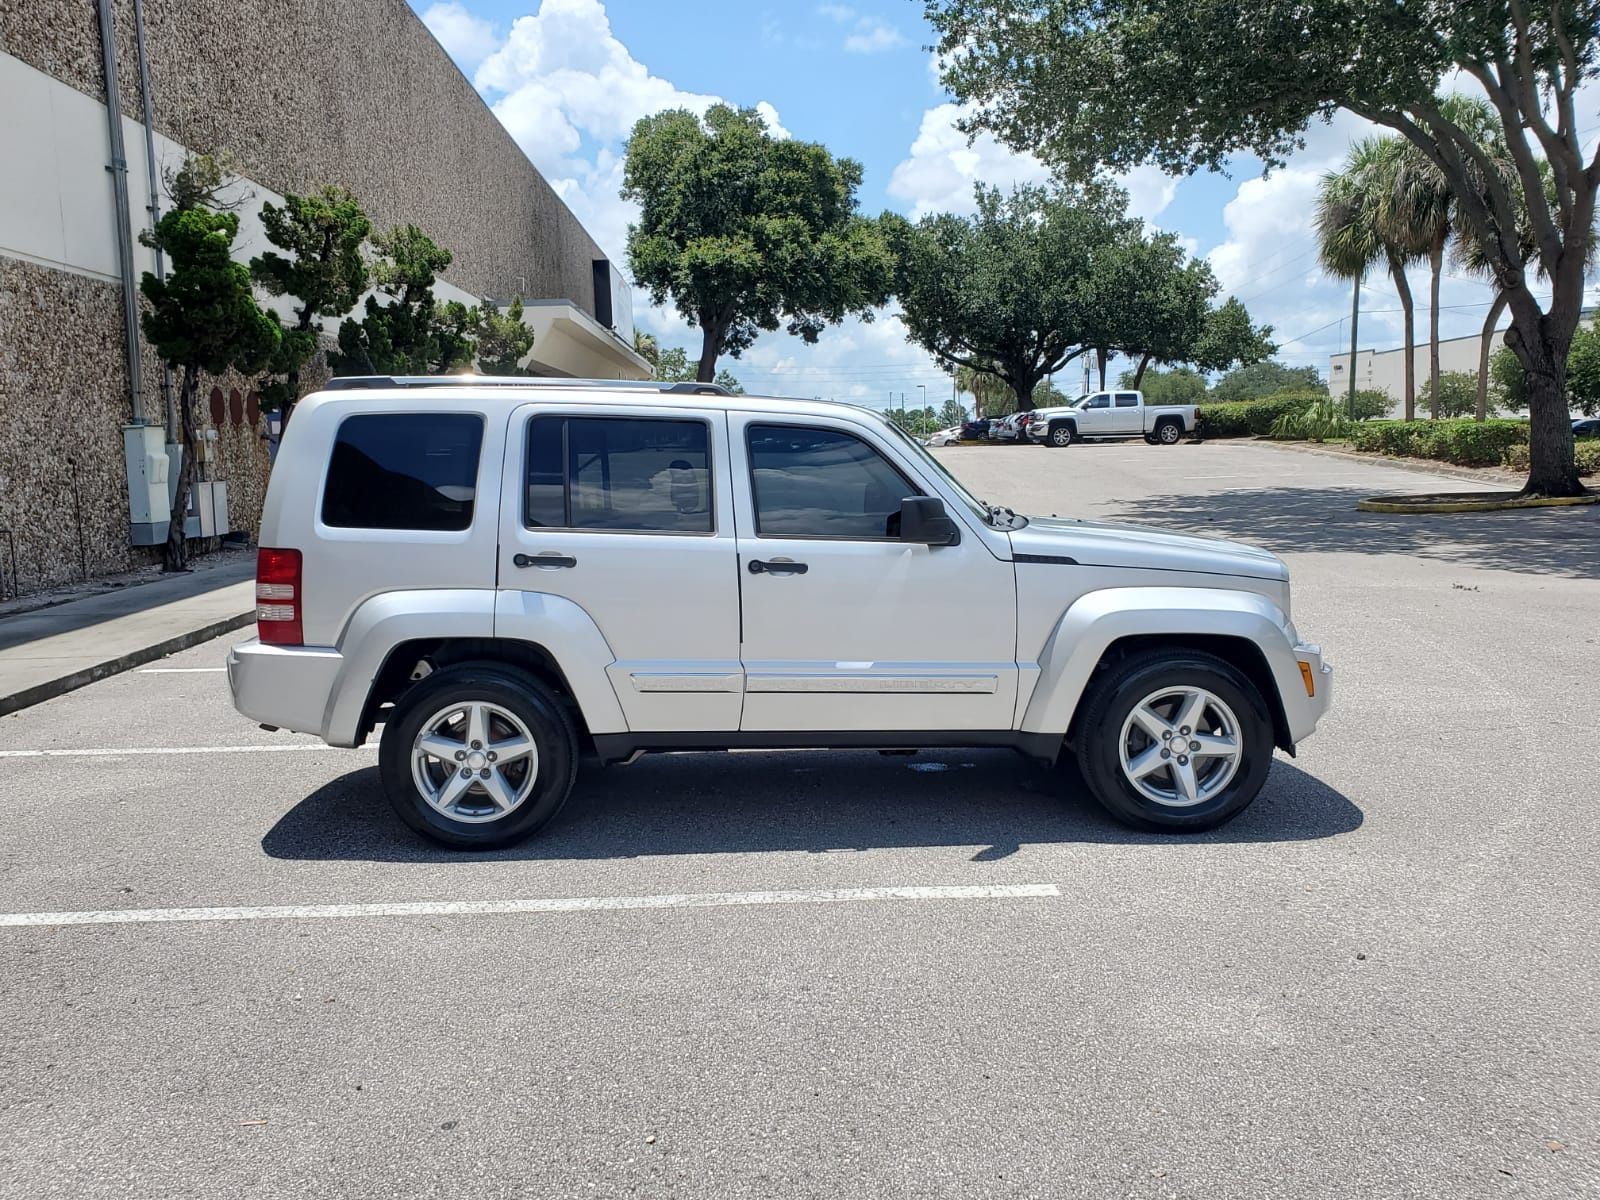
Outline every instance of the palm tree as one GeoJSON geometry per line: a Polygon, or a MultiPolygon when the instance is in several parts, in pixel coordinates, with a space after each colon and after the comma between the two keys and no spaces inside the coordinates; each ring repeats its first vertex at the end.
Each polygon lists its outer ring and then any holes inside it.
{"type": "MultiPolygon", "coordinates": [[[[1379,206],[1378,220],[1386,239],[1415,257],[1425,255],[1430,267],[1429,333],[1429,394],[1436,397],[1440,385],[1439,298],[1445,253],[1457,224],[1456,197],[1440,169],[1410,142],[1399,141],[1389,192],[1379,206]]],[[[1448,120],[1485,145],[1493,145],[1500,119],[1486,100],[1454,94],[1444,99],[1440,109],[1448,120]]]]}
{"type": "MultiPolygon", "coordinates": [[[[1404,383],[1404,411],[1406,420],[1415,419],[1414,306],[1405,267],[1418,257],[1414,249],[1387,236],[1389,229],[1383,219],[1383,208],[1394,189],[1395,177],[1404,148],[1399,137],[1367,137],[1353,144],[1343,169],[1324,175],[1318,190],[1315,214],[1320,259],[1324,269],[1337,278],[1351,279],[1356,297],[1368,269],[1381,262],[1387,267],[1401,300],[1405,342],[1404,383]]],[[[1357,341],[1357,310],[1352,313],[1350,368],[1353,389],[1357,341]]]]}
{"type": "Polygon", "coordinates": [[[958,391],[973,394],[975,401],[975,417],[1006,415],[1015,409],[1015,394],[1009,385],[997,374],[959,365],[954,375],[958,391]]]}

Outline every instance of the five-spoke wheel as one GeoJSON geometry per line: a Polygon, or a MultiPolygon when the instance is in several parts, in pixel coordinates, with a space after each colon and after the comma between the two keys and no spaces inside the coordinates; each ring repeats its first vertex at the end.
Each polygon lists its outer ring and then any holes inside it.
{"type": "Polygon", "coordinates": [[[525,838],[554,817],[569,794],[576,772],[578,736],[563,700],[541,682],[507,665],[469,663],[438,669],[401,696],[384,729],[379,762],[385,789],[397,814],[415,831],[454,847],[487,849],[505,846],[525,838]]]}
{"type": "Polygon", "coordinates": [[[1228,661],[1206,652],[1181,649],[1150,649],[1103,667],[1084,696],[1072,741],[1078,764],[1092,793],[1116,817],[1135,826],[1192,832],[1213,827],[1235,816],[1252,802],[1268,776],[1274,744],[1272,721],[1263,694],[1243,671],[1228,661]]]}

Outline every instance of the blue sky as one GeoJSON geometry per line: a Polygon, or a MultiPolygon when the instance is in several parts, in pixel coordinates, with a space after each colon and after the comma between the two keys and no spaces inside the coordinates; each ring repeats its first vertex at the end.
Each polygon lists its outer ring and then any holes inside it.
{"type": "MultiPolygon", "coordinates": [[[[621,144],[635,119],[665,107],[703,107],[714,99],[759,108],[777,128],[863,162],[862,209],[892,209],[914,216],[969,206],[974,179],[1001,186],[1047,176],[1042,165],[984,138],[971,145],[952,126],[959,111],[937,82],[920,0],[843,0],[770,4],[714,0],[410,0],[531,159],[619,263],[631,210],[618,196],[621,144]]],[[[1257,321],[1273,324],[1284,362],[1327,369],[1328,353],[1348,344],[1349,285],[1326,279],[1317,268],[1309,217],[1317,180],[1369,126],[1343,113],[1329,126],[1313,125],[1304,151],[1266,179],[1255,161],[1238,162],[1230,176],[1205,175],[1175,180],[1143,167],[1126,179],[1132,212],[1183,237],[1191,252],[1209,258],[1225,290],[1245,301],[1257,321]]],[[[949,378],[905,339],[891,310],[870,325],[849,321],[809,347],[782,332],[763,336],[741,359],[722,362],[751,389],[830,396],[881,405],[893,394],[948,396],[949,378]]],[[[1451,270],[1443,288],[1443,335],[1476,333],[1490,297],[1488,286],[1451,270]]],[[[1397,344],[1400,322],[1392,287],[1374,278],[1363,292],[1362,345],[1397,344]]],[[[639,326],[698,353],[699,335],[671,311],[652,310],[642,296],[635,298],[639,326]]],[[[1412,289],[1425,299],[1426,276],[1417,274],[1412,289]]]]}

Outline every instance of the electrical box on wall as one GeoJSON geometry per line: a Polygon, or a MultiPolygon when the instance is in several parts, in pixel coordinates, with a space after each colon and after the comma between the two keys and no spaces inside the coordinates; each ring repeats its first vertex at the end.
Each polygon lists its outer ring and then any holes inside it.
{"type": "Polygon", "coordinates": [[[164,540],[170,512],[171,496],[169,484],[176,481],[165,442],[164,429],[159,425],[129,425],[123,427],[126,469],[129,491],[129,514],[131,543],[135,545],[155,545],[164,540]]]}

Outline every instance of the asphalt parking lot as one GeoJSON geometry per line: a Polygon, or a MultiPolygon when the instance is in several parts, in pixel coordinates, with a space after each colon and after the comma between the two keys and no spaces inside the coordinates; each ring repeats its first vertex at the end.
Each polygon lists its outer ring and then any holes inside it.
{"type": "Polygon", "coordinates": [[[1600,658],[1600,510],[1398,518],[1354,512],[1357,495],[1453,486],[1412,471],[1267,446],[1134,444],[948,449],[937,452],[985,498],[1026,510],[1144,522],[1250,540],[1283,554],[1295,574],[1295,621],[1338,668],[1335,710],[1294,761],[1280,755],[1261,801],[1228,828],[1187,841],[1135,834],[1110,823],[1071,783],[1002,752],[677,755],[587,774],[548,835],[510,852],[463,858],[420,843],[388,813],[370,750],[336,751],[237,718],[226,698],[223,639],[0,720],[0,1197],[1069,1197],[1562,1197],[1600,1194],[1600,736],[1593,695],[1600,658]],[[166,922],[162,910],[313,905],[260,919],[166,922]],[[34,913],[144,911],[126,923],[61,925],[34,913]]]}

